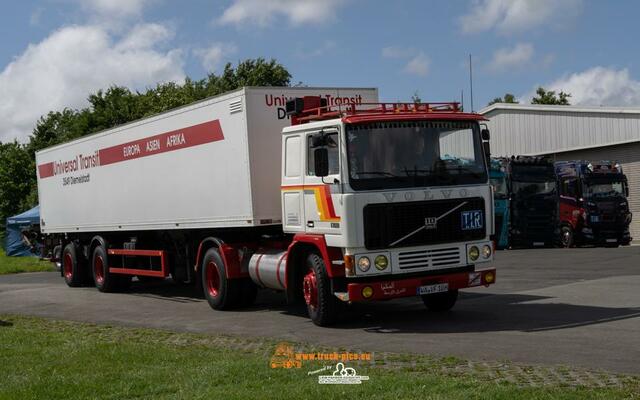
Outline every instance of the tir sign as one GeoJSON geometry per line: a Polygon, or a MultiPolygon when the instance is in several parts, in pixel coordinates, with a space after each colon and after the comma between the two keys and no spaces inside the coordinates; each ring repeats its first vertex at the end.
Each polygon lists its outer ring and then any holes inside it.
{"type": "Polygon", "coordinates": [[[465,211],[461,213],[461,230],[472,230],[479,229],[483,227],[483,216],[482,211],[478,210],[471,211],[465,211]]]}
{"type": "Polygon", "coordinates": [[[437,218],[435,217],[426,217],[425,220],[425,229],[436,229],[437,227],[437,218]]]}

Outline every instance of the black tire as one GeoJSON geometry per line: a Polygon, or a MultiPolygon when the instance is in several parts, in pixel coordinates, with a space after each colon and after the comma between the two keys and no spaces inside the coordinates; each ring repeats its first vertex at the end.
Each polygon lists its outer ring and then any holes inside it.
{"type": "Polygon", "coordinates": [[[448,311],[452,309],[456,303],[458,296],[458,289],[447,291],[443,293],[438,293],[426,295],[422,295],[421,297],[425,305],[429,311],[436,312],[443,312],[448,311]]]}
{"type": "Polygon", "coordinates": [[[308,314],[313,323],[319,326],[327,326],[335,323],[339,315],[343,305],[341,301],[335,297],[331,291],[330,279],[327,273],[325,264],[322,258],[317,253],[309,253],[306,259],[305,265],[307,269],[304,275],[302,287],[308,314]],[[315,291],[312,287],[312,280],[315,279],[315,291]]]}
{"type": "MultiPolygon", "coordinates": [[[[98,245],[93,252],[91,260],[91,269],[96,288],[101,292],[109,293],[118,291],[120,288],[120,284],[121,278],[117,274],[113,274],[108,271],[108,260],[106,251],[102,245],[98,245]]],[[[130,281],[130,277],[128,277],[130,281]]]]}
{"type": "Polygon", "coordinates": [[[61,273],[69,287],[78,287],[82,285],[86,278],[86,269],[77,254],[75,243],[68,243],[65,247],[62,253],[62,262],[61,273]]]}
{"type": "Polygon", "coordinates": [[[574,246],[575,244],[575,236],[573,230],[570,226],[565,225],[561,227],[560,232],[560,245],[565,248],[569,248],[574,246]]]}
{"type": "Polygon", "coordinates": [[[241,303],[243,281],[239,279],[226,279],[226,267],[216,248],[210,248],[205,254],[201,268],[201,279],[204,295],[210,306],[216,310],[229,310],[238,307],[241,303]]]}

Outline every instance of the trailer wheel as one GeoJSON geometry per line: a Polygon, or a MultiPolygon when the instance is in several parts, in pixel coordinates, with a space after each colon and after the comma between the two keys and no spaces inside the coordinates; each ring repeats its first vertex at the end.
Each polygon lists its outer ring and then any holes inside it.
{"type": "Polygon", "coordinates": [[[101,292],[114,292],[118,290],[119,286],[119,277],[113,274],[108,271],[107,254],[103,246],[100,245],[95,247],[93,252],[91,264],[93,276],[96,288],[101,292]]]}
{"type": "Polygon", "coordinates": [[[70,287],[77,287],[81,286],[84,280],[84,275],[86,272],[80,264],[77,256],[76,247],[73,243],[68,243],[65,247],[62,253],[62,264],[61,271],[66,283],[70,287]]]}
{"type": "Polygon", "coordinates": [[[306,272],[303,278],[303,294],[309,316],[315,325],[322,326],[326,326],[335,322],[338,316],[339,310],[341,306],[340,300],[335,297],[331,291],[331,287],[325,264],[322,258],[317,253],[310,253],[306,259],[306,272]]]}
{"type": "Polygon", "coordinates": [[[425,305],[429,311],[436,312],[441,312],[448,311],[453,308],[457,300],[458,296],[458,289],[447,291],[443,293],[438,293],[426,295],[422,295],[421,297],[425,305]]]}
{"type": "Polygon", "coordinates": [[[217,249],[211,248],[205,254],[201,269],[202,276],[201,277],[204,295],[211,307],[217,310],[225,310],[232,309],[240,305],[243,281],[239,279],[226,279],[225,265],[217,249]]]}
{"type": "Polygon", "coordinates": [[[560,240],[562,247],[569,248],[574,246],[574,234],[573,229],[569,226],[565,225],[561,227],[560,234],[560,240]]]}

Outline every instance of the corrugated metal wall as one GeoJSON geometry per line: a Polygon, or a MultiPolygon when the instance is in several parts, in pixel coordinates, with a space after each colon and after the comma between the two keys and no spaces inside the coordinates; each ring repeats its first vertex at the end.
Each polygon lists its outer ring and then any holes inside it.
{"type": "Polygon", "coordinates": [[[633,214],[633,219],[630,228],[631,235],[634,239],[632,243],[640,244],[640,142],[626,144],[601,147],[575,151],[553,153],[554,158],[559,161],[564,160],[582,160],[597,161],[604,160],[617,161],[621,164],[629,182],[629,203],[630,209],[633,214]]]}
{"type": "Polygon", "coordinates": [[[607,145],[621,142],[640,141],[640,112],[636,114],[628,113],[580,112],[572,112],[568,106],[567,111],[547,111],[508,109],[494,109],[484,114],[489,120],[488,125],[491,131],[491,148],[493,156],[509,156],[515,154],[538,154],[572,150],[585,147],[607,145]]]}

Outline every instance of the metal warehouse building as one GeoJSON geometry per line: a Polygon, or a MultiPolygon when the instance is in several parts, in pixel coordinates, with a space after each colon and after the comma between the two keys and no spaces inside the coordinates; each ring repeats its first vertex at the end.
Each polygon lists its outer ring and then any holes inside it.
{"type": "Polygon", "coordinates": [[[489,119],[488,125],[491,131],[491,151],[494,156],[529,155],[550,155],[556,160],[582,160],[597,161],[604,160],[617,161],[621,164],[629,182],[629,203],[633,218],[630,230],[635,243],[640,243],[640,108],[593,107],[532,105],[509,104],[499,103],[489,106],[479,112],[489,119]]]}

